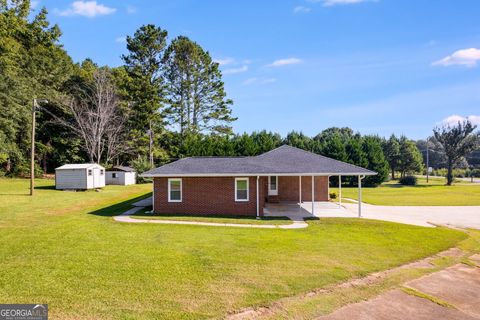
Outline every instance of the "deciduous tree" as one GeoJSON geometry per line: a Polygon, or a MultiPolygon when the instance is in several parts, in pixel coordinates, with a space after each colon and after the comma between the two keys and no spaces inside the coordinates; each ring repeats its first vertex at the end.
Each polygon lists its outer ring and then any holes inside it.
{"type": "Polygon", "coordinates": [[[459,122],[455,125],[445,125],[441,127],[436,127],[433,131],[435,139],[441,144],[447,158],[447,185],[451,185],[453,181],[453,176],[452,172],[455,165],[460,161],[468,154],[475,150],[478,146],[479,133],[474,133],[476,126],[467,120],[462,122],[459,122]]]}

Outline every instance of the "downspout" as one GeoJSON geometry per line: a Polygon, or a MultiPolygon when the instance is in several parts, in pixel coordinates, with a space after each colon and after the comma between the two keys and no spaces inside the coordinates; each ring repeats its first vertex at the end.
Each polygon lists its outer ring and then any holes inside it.
{"type": "Polygon", "coordinates": [[[155,178],[153,178],[152,181],[152,213],[155,213],[155,178]]]}
{"type": "Polygon", "coordinates": [[[260,212],[259,195],[259,176],[257,176],[256,181],[256,219],[260,219],[260,212]]]}

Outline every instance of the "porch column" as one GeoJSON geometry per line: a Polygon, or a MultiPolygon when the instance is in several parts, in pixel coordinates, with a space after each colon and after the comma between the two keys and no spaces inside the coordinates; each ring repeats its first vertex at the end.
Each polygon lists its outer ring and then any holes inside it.
{"type": "Polygon", "coordinates": [[[256,218],[259,219],[260,219],[260,214],[259,216],[260,210],[259,205],[260,207],[259,200],[259,176],[257,176],[256,181],[256,218]]]}
{"type": "Polygon", "coordinates": [[[339,177],[339,204],[341,207],[342,203],[342,187],[341,174],[339,177]]]}
{"type": "Polygon", "coordinates": [[[358,217],[361,218],[362,216],[361,212],[362,196],[362,187],[361,182],[364,177],[359,175],[358,178],[358,217]]]}
{"type": "Polygon", "coordinates": [[[312,215],[314,215],[314,176],[312,176],[311,180],[312,178],[312,215]]]}

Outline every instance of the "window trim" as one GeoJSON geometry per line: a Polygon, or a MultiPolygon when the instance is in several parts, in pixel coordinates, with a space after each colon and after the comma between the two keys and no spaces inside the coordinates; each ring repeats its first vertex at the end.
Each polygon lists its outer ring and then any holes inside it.
{"type": "Polygon", "coordinates": [[[248,202],[249,200],[249,178],[247,177],[239,177],[235,178],[235,186],[234,184],[235,190],[235,202],[248,202]],[[237,181],[246,181],[247,183],[246,187],[247,195],[246,199],[238,199],[238,196],[237,181]]]}
{"type": "Polygon", "coordinates": [[[278,192],[278,176],[277,176],[271,175],[273,176],[268,176],[268,190],[270,191],[274,191],[278,192]],[[270,188],[272,187],[271,178],[274,177],[275,179],[275,189],[270,188]]]}
{"type": "Polygon", "coordinates": [[[168,181],[168,202],[173,202],[173,203],[177,202],[182,202],[183,196],[183,186],[182,179],[180,178],[169,178],[168,181]],[[175,199],[171,199],[171,182],[176,182],[174,181],[179,181],[180,183],[180,198],[179,200],[175,199]]]}

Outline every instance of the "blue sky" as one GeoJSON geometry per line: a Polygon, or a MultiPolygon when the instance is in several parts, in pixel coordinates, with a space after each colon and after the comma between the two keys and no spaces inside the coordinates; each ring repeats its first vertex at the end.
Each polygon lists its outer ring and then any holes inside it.
{"type": "Polygon", "coordinates": [[[62,43],[76,62],[89,57],[103,65],[117,66],[121,64],[120,54],[125,53],[125,35],[131,35],[142,24],[152,23],[168,30],[170,39],[183,34],[200,43],[221,65],[228,95],[234,100],[233,113],[239,118],[233,126],[236,132],[266,129],[284,134],[292,130],[302,131],[311,136],[330,126],[348,126],[361,133],[387,136],[392,133],[403,134],[416,139],[430,135],[433,127],[444,121],[458,120],[467,117],[480,125],[480,0],[348,0],[220,1],[206,0],[118,1],[108,0],[88,1],[57,1],[41,0],[35,2],[36,10],[45,5],[49,11],[51,21],[59,24],[63,32],[62,43]]]}

